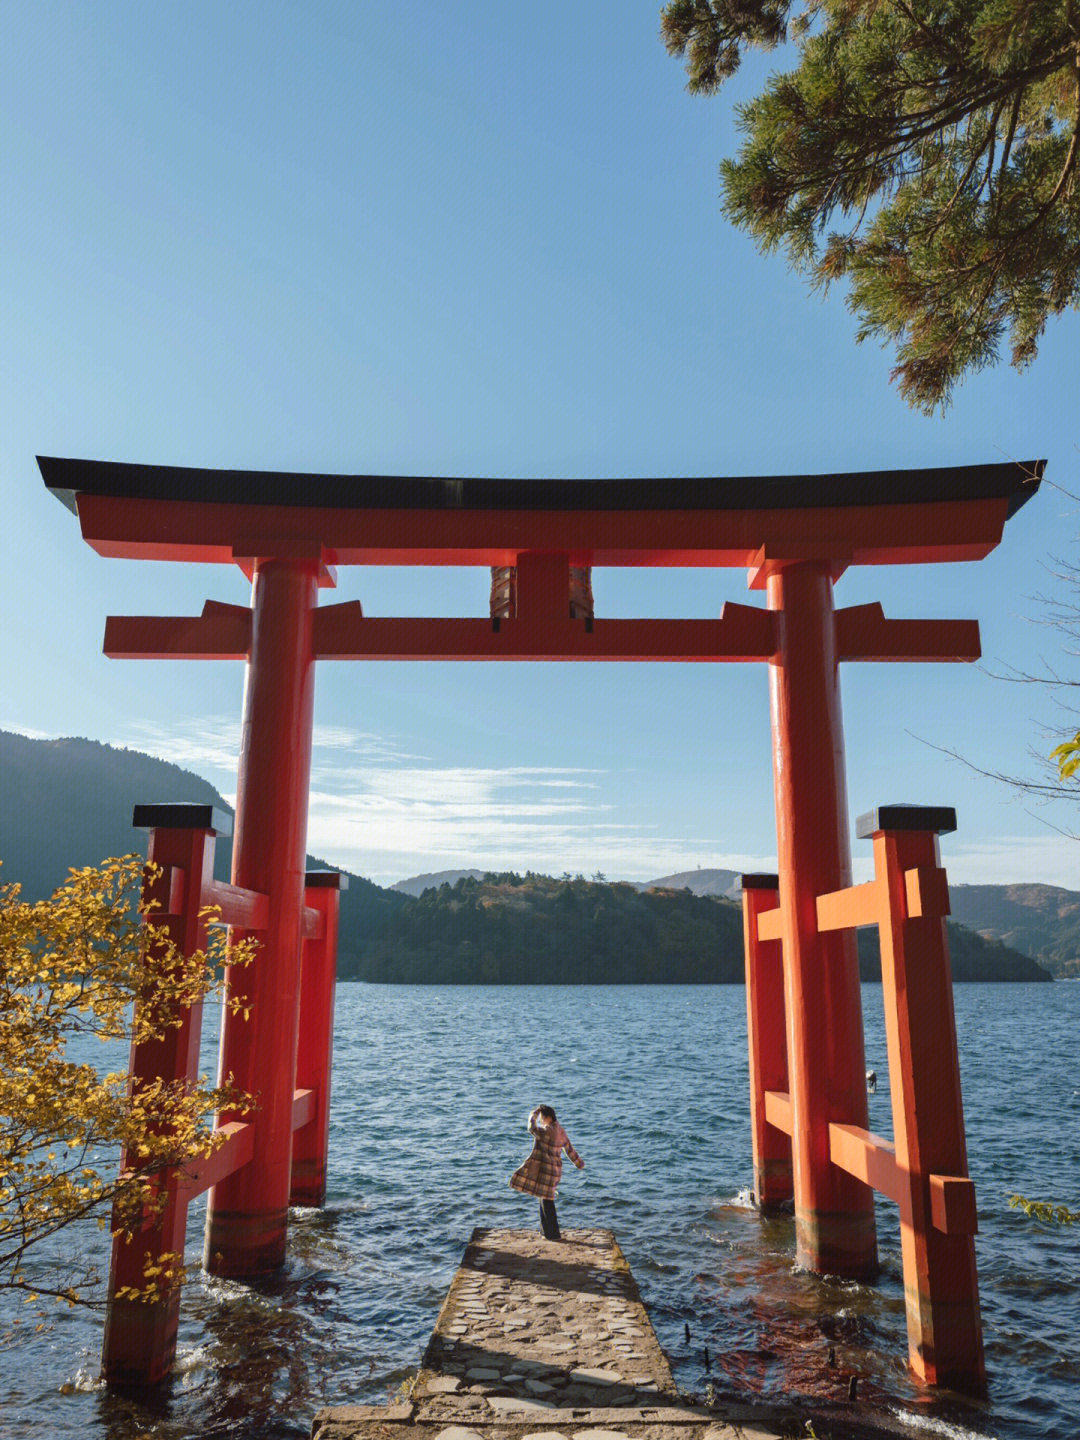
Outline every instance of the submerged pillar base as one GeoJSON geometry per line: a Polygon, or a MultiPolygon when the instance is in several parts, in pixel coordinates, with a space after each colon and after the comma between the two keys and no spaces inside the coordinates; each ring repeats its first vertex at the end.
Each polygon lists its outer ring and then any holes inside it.
{"type": "Polygon", "coordinates": [[[793,1173],[791,1159],[789,1154],[786,1158],[771,1159],[755,1164],[753,1197],[755,1205],[763,1215],[791,1214],[793,1207],[793,1173]]]}
{"type": "Polygon", "coordinates": [[[909,1333],[909,1361],[912,1371],[924,1384],[951,1388],[970,1395],[985,1395],[987,1386],[983,1354],[981,1321],[978,1305],[973,1310],[968,1285],[961,1283],[959,1295],[952,1299],[945,1299],[939,1294],[931,1296],[925,1291],[905,1293],[909,1333]]]}
{"type": "Polygon", "coordinates": [[[109,1301],[104,1342],[103,1377],[110,1387],[141,1389],[158,1384],[171,1373],[175,1356],[180,1306],[180,1289],[179,1285],[157,1301],[145,1301],[112,1296],[109,1301]]]}
{"type": "Polygon", "coordinates": [[[265,1212],[232,1212],[216,1210],[208,1218],[203,1263],[207,1273],[224,1278],[238,1278],[272,1273],[283,1265],[286,1255],[287,1233],[287,1207],[265,1212]]]}
{"type": "Polygon", "coordinates": [[[828,1213],[809,1211],[796,1211],[796,1263],[813,1273],[849,1279],[865,1280],[874,1278],[879,1270],[875,1240],[874,1214],[828,1213]]]}
{"type": "Polygon", "coordinates": [[[294,1158],[292,1170],[290,1205],[298,1207],[320,1208],[324,1206],[327,1186],[327,1167],[325,1157],[294,1158]]]}

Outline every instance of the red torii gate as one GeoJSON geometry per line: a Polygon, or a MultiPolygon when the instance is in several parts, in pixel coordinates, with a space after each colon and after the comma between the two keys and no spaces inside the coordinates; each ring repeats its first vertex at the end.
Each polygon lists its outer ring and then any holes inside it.
{"type": "MultiPolygon", "coordinates": [[[[798,1261],[814,1272],[864,1278],[877,1269],[872,1186],[900,1198],[912,1366],[926,1381],[979,1387],[985,1379],[973,1252],[974,1206],[966,1165],[943,922],[948,902],[933,832],[953,827],[942,811],[871,813],[879,875],[871,887],[851,887],[838,661],[972,661],[981,654],[976,620],[886,620],[878,603],[834,610],[833,584],[848,566],[981,560],[1001,541],[1005,520],[1037,490],[1044,462],[794,477],[558,481],[318,475],[155,467],[39,457],[44,483],[78,515],[84,539],[102,556],[239,565],[253,582],[252,608],[207,602],[200,617],[109,617],[104,649],[112,657],[248,660],[232,877],[237,896],[266,896],[259,963],[226,979],[257,1019],[225,1018],[221,1065],[261,1102],[232,1160],[215,1157],[204,1260],[211,1273],[236,1277],[265,1273],[284,1261],[296,1105],[296,1075],[301,943],[307,932],[304,871],[315,659],[762,661],[769,664],[779,877],[745,877],[756,1199],[764,1206],[794,1196],[798,1261]],[[588,576],[594,566],[744,566],[767,607],[725,604],[718,619],[595,619],[588,576]],[[491,616],[477,619],[365,617],[358,602],[318,606],[318,589],[335,585],[335,565],[487,565],[493,572],[491,616]],[[905,1004],[906,947],[921,945],[938,978],[916,1010],[890,1029],[890,1079],[899,1150],[869,1135],[860,993],[852,926],[880,923],[888,994],[905,1004]],[[947,1092],[949,1123],[926,1122],[917,1097],[929,1091],[947,1092]],[[944,1261],[927,1262],[935,1225],[949,1241],[944,1261]],[[936,1044],[911,1044],[924,1020],[936,1044]]],[[[107,1379],[159,1379],[172,1359],[167,1323],[150,1357],[114,1325],[107,1379]]]]}

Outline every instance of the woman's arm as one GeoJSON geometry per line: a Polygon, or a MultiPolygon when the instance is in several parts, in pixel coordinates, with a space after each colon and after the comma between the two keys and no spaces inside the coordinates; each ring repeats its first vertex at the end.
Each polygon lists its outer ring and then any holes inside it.
{"type": "Polygon", "coordinates": [[[565,1131],[563,1131],[563,1147],[571,1160],[578,1169],[585,1169],[585,1163],[574,1148],[571,1143],[565,1131]]]}

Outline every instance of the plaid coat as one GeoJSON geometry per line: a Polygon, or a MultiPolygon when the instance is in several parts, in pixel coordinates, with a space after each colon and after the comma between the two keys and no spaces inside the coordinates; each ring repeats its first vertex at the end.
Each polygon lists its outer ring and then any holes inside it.
{"type": "Polygon", "coordinates": [[[534,1137],[534,1147],[532,1153],[510,1178],[509,1183],[512,1188],[542,1199],[553,1199],[562,1174],[562,1149],[579,1169],[584,1169],[584,1163],[571,1144],[565,1131],[559,1123],[548,1124],[540,1119],[534,1111],[529,1118],[529,1129],[534,1137]]]}

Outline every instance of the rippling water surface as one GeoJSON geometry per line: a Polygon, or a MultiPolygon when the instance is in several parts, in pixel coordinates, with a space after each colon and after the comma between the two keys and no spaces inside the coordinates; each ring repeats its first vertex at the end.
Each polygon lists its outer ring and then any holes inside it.
{"type": "MultiPolygon", "coordinates": [[[[883,1273],[875,1286],[824,1282],[794,1270],[792,1221],[763,1222],[748,1205],[750,1168],[744,994],[741,987],[439,987],[338,986],[329,1193],[325,1211],[293,1213],[289,1261],[281,1275],[253,1286],[196,1278],[184,1293],[178,1377],[153,1408],[107,1395],[96,1381],[101,1319],[81,1311],[61,1313],[49,1333],[0,1352],[0,1435],[68,1440],[204,1437],[282,1440],[308,1436],[312,1413],[324,1403],[384,1401],[415,1368],[472,1226],[533,1224],[533,1204],[507,1188],[507,1176],[529,1150],[524,1118],[535,1103],[552,1102],[588,1166],[584,1173],[567,1166],[559,1202],[563,1223],[612,1227],[629,1258],[659,1336],[684,1390],[704,1390],[703,1346],[708,1345],[716,1388],[730,1394],[838,1396],[841,1376],[857,1371],[867,1407],[906,1414],[926,1436],[1075,1440],[1080,1402],[1080,1234],[1042,1228],[1006,1207],[1010,1190],[1080,1204],[1080,1080],[1076,1065],[1080,985],[965,985],[956,990],[970,1164],[979,1199],[978,1257],[991,1393],[982,1407],[922,1396],[908,1379],[896,1208],[881,1201],[878,1214],[883,1273]]],[[[880,986],[864,986],[868,1064],[887,1075],[880,986]]],[[[872,1130],[891,1135],[887,1083],[870,1100],[872,1130]]],[[[188,1261],[197,1264],[203,1214],[192,1207],[188,1261]]]]}

